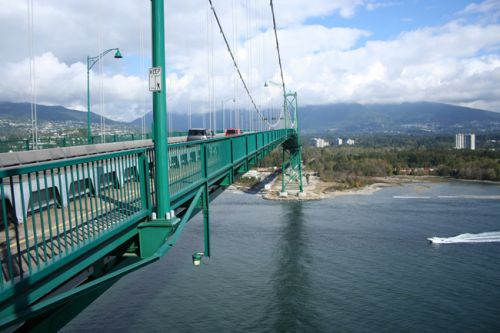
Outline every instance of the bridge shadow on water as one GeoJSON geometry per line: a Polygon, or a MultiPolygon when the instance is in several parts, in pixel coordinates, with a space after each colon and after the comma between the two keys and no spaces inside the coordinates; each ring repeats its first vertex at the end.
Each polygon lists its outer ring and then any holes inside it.
{"type": "Polygon", "coordinates": [[[279,240],[278,250],[275,255],[276,261],[276,269],[272,276],[273,289],[274,293],[267,313],[272,317],[273,323],[272,331],[287,332],[310,330],[316,330],[315,323],[316,319],[311,306],[311,283],[309,274],[312,258],[308,248],[308,238],[305,223],[307,223],[303,213],[303,202],[292,202],[283,205],[284,211],[282,236],[279,240]]]}

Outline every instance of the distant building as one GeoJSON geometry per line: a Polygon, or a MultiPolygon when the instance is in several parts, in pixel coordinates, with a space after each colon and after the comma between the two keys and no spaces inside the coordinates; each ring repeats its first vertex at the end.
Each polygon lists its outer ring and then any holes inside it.
{"type": "Polygon", "coordinates": [[[355,140],[349,138],[349,139],[346,140],[346,144],[349,145],[354,145],[355,144],[355,140]]]}
{"type": "Polygon", "coordinates": [[[455,149],[466,149],[475,150],[475,134],[469,133],[471,134],[467,134],[457,133],[455,139],[455,149]]]}
{"type": "Polygon", "coordinates": [[[312,138],[311,141],[311,146],[318,148],[323,148],[329,146],[329,142],[321,138],[312,138]]]}
{"type": "Polygon", "coordinates": [[[343,143],[343,139],[341,138],[337,138],[335,142],[336,142],[336,145],[341,146],[343,143]]]}

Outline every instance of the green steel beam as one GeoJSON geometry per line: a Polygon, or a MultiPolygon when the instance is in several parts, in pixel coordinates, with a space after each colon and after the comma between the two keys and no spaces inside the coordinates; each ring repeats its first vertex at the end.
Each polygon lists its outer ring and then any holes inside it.
{"type": "Polygon", "coordinates": [[[166,102],[167,98],[166,91],[165,68],[165,49],[164,26],[164,0],[152,0],[152,66],[161,68],[161,84],[160,91],[153,92],[153,117],[154,121],[153,126],[156,170],[162,170],[156,174],[156,201],[158,218],[165,219],[166,215],[170,210],[169,171],[168,142],[168,126],[167,107],[166,102]]]}
{"type": "Polygon", "coordinates": [[[24,323],[21,327],[17,328],[18,331],[28,331],[32,333],[41,332],[39,333],[56,332],[63,328],[67,324],[94,301],[118,281],[118,279],[106,282],[85,294],[79,296],[75,296],[69,299],[68,302],[58,307],[52,311],[47,311],[43,312],[38,316],[30,319],[24,323]]]}
{"type": "Polygon", "coordinates": [[[126,274],[131,272],[155,261],[159,259],[158,255],[148,258],[139,260],[132,264],[128,265],[83,285],[79,286],[59,295],[43,300],[25,308],[24,309],[4,318],[0,319],[0,329],[5,328],[9,325],[17,323],[31,317],[39,315],[49,310],[53,309],[75,297],[79,297],[93,291],[97,288],[99,288],[105,283],[107,283],[119,278],[126,274]]]}

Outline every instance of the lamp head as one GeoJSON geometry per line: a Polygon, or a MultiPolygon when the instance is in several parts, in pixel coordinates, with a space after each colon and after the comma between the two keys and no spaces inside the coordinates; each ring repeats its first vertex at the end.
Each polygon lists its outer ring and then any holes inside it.
{"type": "Polygon", "coordinates": [[[119,59],[123,58],[122,55],[123,54],[121,54],[119,49],[117,49],[115,53],[114,58],[119,59]]]}
{"type": "Polygon", "coordinates": [[[268,87],[268,82],[266,81],[265,80],[264,87],[268,87]]]}
{"type": "Polygon", "coordinates": [[[202,258],[204,254],[203,252],[197,252],[192,255],[192,260],[193,264],[195,267],[199,267],[200,266],[202,262],[202,258]]]}

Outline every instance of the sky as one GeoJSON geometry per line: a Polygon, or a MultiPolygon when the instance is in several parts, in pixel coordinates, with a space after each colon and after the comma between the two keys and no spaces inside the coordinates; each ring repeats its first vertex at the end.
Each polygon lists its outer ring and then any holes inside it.
{"type": "MultiPolygon", "coordinates": [[[[395,103],[421,101],[440,102],[485,109],[500,112],[500,0],[469,1],[458,0],[273,0],[285,81],[287,90],[297,91],[300,105],[316,105],[332,103],[395,103]]],[[[148,69],[151,65],[151,12],[149,0],[107,0],[69,1],[53,0],[33,1],[33,39],[29,38],[28,1],[0,0],[0,101],[29,102],[32,97],[30,79],[34,79],[36,102],[47,105],[60,105],[79,110],[86,110],[86,56],[96,56],[105,49],[119,47],[123,55],[123,59],[114,59],[110,53],[92,68],[90,79],[91,109],[115,120],[132,120],[151,110],[151,94],[148,90],[148,69]],[[34,73],[30,76],[30,45],[33,51],[34,73]]],[[[249,100],[240,81],[236,79],[234,68],[206,0],[165,0],[166,42],[167,103],[170,112],[205,112],[219,108],[223,103],[226,108],[249,108],[249,100]]],[[[259,108],[278,108],[281,102],[280,89],[272,84],[264,86],[265,81],[281,82],[269,0],[213,0],[213,4],[251,94],[259,108]]]]}

